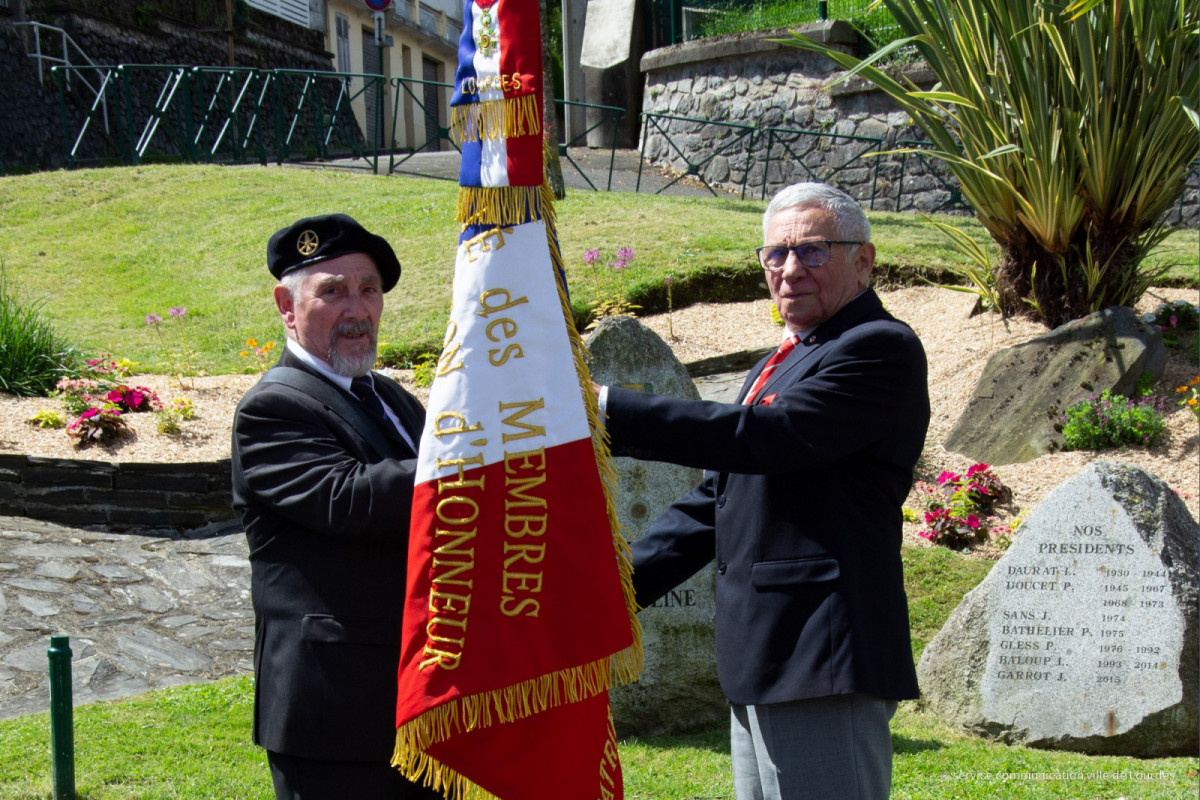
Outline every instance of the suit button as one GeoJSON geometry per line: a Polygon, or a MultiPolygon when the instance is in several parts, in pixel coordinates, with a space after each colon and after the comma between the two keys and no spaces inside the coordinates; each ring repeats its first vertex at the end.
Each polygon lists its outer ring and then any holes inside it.
{"type": "Polygon", "coordinates": [[[726,496],[722,494],[722,495],[717,498],[716,504],[718,508],[723,508],[726,503],[726,496]]]}
{"type": "Polygon", "coordinates": [[[718,563],[717,568],[718,574],[724,575],[727,570],[727,563],[723,561],[718,563]]]}

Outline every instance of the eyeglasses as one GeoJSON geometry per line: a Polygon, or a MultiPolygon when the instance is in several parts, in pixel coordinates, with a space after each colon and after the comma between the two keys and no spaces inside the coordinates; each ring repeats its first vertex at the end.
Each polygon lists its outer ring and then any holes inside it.
{"type": "Polygon", "coordinates": [[[788,260],[789,253],[794,253],[800,264],[808,268],[815,268],[827,264],[830,258],[832,245],[860,245],[864,242],[819,239],[806,241],[793,245],[775,244],[765,245],[756,249],[760,264],[766,269],[773,271],[783,270],[788,260]]]}

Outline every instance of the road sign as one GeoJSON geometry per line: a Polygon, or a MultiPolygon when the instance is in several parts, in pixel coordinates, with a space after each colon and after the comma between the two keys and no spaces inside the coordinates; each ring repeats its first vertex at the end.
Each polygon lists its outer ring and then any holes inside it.
{"type": "Polygon", "coordinates": [[[373,11],[384,11],[388,9],[391,4],[391,0],[365,0],[366,5],[373,11]]]}

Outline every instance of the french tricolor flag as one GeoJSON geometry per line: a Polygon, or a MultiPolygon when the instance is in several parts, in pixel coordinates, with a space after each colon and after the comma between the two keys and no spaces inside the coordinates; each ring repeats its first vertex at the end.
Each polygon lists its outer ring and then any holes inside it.
{"type": "Polygon", "coordinates": [[[464,225],[457,246],[450,320],[430,393],[414,488],[397,706],[397,743],[393,762],[408,778],[428,784],[451,798],[524,798],[528,800],[624,797],[608,688],[635,679],[643,657],[631,585],[628,547],[618,528],[612,498],[615,477],[599,421],[581,339],[572,322],[554,224],[552,192],[543,180],[541,133],[491,137],[514,123],[512,100],[532,97],[540,114],[540,88],[519,95],[541,78],[537,0],[486,0],[468,5],[472,41],[460,47],[459,84],[466,109],[454,122],[475,126],[463,139],[504,162],[504,183],[469,182],[465,148],[458,221],[464,225]],[[520,89],[485,81],[482,76],[522,74],[520,89]]]}
{"type": "Polygon", "coordinates": [[[452,127],[459,134],[461,151],[460,185],[475,187],[540,186],[543,181],[541,122],[542,116],[541,43],[528,35],[529,30],[540,30],[537,4],[515,0],[467,0],[464,11],[464,24],[459,46],[459,62],[451,104],[453,112],[452,127]]]}

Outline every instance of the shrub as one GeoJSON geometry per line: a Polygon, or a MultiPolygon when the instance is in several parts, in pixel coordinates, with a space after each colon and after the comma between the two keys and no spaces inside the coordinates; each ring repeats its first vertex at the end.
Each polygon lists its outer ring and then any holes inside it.
{"type": "Polygon", "coordinates": [[[916,485],[925,506],[925,522],[929,529],[918,532],[920,536],[934,543],[953,548],[962,548],[974,541],[986,539],[988,532],[986,522],[997,504],[1008,503],[1012,498],[1012,492],[991,470],[988,464],[979,463],[971,466],[964,477],[948,470],[939,475],[937,487],[922,481],[916,485]]]}
{"type": "Polygon", "coordinates": [[[83,448],[93,444],[108,444],[120,438],[130,435],[132,431],[118,409],[109,406],[104,408],[89,408],[67,427],[67,434],[74,442],[77,447],[83,448]]]}
{"type": "Polygon", "coordinates": [[[42,316],[40,306],[20,303],[10,292],[4,270],[0,265],[0,344],[0,391],[19,396],[48,396],[53,392],[58,381],[78,374],[82,358],[77,349],[59,336],[48,321],[42,316]]]}
{"type": "Polygon", "coordinates": [[[1165,428],[1165,421],[1160,407],[1161,401],[1151,395],[1135,400],[1105,390],[1100,394],[1071,405],[1063,415],[1060,424],[1065,450],[1102,450],[1127,444],[1149,446],[1154,445],[1165,428]]]}

